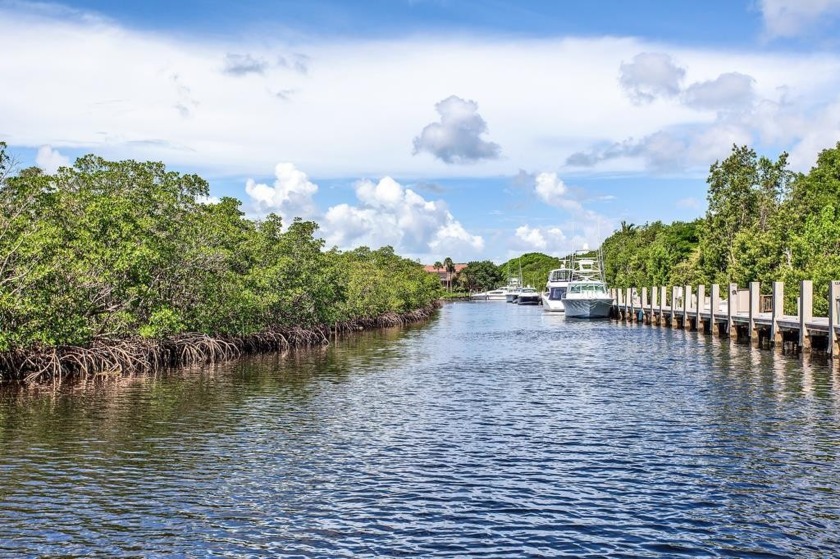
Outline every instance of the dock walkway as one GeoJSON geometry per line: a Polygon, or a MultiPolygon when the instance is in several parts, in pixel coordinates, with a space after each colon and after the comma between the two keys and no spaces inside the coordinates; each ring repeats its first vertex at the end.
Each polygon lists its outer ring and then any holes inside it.
{"type": "Polygon", "coordinates": [[[813,281],[800,281],[796,315],[784,314],[784,282],[773,282],[771,295],[762,295],[760,282],[751,282],[748,288],[742,290],[735,284],[729,284],[725,297],[721,296],[720,285],[713,284],[707,296],[704,285],[698,285],[695,292],[692,286],[660,286],[636,288],[614,288],[610,290],[614,300],[613,319],[692,330],[699,330],[718,336],[726,336],[737,339],[748,339],[756,346],[765,341],[771,346],[780,346],[786,342],[795,343],[797,350],[807,352],[813,349],[825,350],[830,357],[840,360],[840,281],[830,281],[828,297],[828,316],[813,316],[813,281]]]}

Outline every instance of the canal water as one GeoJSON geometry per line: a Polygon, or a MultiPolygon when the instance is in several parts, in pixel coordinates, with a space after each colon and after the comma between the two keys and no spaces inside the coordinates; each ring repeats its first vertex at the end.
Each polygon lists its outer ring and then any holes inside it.
{"type": "Polygon", "coordinates": [[[497,303],[449,303],[429,323],[342,339],[329,348],[283,356],[271,356],[148,378],[86,383],[50,389],[0,392],[0,556],[287,557],[677,557],[829,557],[840,553],[840,375],[824,364],[750,348],[690,332],[546,315],[538,308],[497,303]]]}

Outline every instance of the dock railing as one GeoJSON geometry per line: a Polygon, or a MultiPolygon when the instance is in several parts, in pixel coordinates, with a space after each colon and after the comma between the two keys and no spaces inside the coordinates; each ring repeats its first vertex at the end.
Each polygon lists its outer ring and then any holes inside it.
{"type": "Polygon", "coordinates": [[[808,352],[818,347],[834,359],[840,360],[840,281],[829,281],[828,298],[828,316],[813,316],[814,289],[812,280],[802,280],[799,284],[796,315],[786,315],[784,311],[785,283],[773,282],[770,294],[761,295],[761,283],[752,281],[746,289],[732,283],[722,290],[720,285],[713,283],[707,293],[705,285],[662,286],[613,288],[610,291],[614,301],[613,317],[617,319],[654,325],[703,331],[713,335],[747,340],[756,345],[765,344],[772,347],[783,347],[785,343],[791,344],[799,351],[808,352]]]}

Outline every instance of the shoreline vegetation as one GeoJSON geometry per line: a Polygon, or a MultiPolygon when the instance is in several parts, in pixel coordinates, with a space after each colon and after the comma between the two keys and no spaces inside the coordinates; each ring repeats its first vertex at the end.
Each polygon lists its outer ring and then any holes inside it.
{"type": "Polygon", "coordinates": [[[282,352],[295,349],[328,345],[330,338],[365,330],[402,326],[428,320],[439,307],[439,302],[424,308],[400,314],[390,312],[375,318],[356,319],[334,325],[311,328],[292,327],[280,328],[243,336],[225,336],[215,337],[200,333],[185,333],[159,340],[138,337],[121,339],[98,338],[87,346],[34,347],[0,352],[0,370],[9,375],[0,378],[0,387],[3,381],[20,381],[26,384],[40,384],[68,379],[155,373],[165,369],[230,361],[248,355],[282,352]]]}
{"type": "Polygon", "coordinates": [[[425,272],[420,264],[395,254],[392,248],[325,249],[323,240],[315,236],[318,224],[296,218],[286,225],[276,213],[259,220],[248,219],[234,197],[208,203],[208,183],[198,176],[168,171],[161,162],[110,161],[89,154],[51,175],[32,167],[16,172],[4,144],[0,141],[0,382],[40,383],[90,375],[153,372],[167,367],[221,361],[244,355],[327,343],[331,335],[425,320],[437,309],[442,290],[437,276],[425,272]]]}
{"type": "MultiPolygon", "coordinates": [[[[788,154],[782,153],[775,161],[759,154],[747,146],[734,146],[728,158],[712,164],[707,180],[707,209],[705,216],[690,222],[663,223],[659,221],[638,226],[622,222],[620,228],[602,242],[607,282],[611,287],[622,288],[661,285],[727,285],[731,283],[743,286],[755,281],[761,282],[762,294],[769,294],[774,280],[795,286],[802,280],[813,280],[815,315],[826,316],[830,281],[840,279],[840,143],[818,154],[816,164],[806,173],[793,172],[788,167],[788,154]]],[[[796,313],[798,290],[787,290],[784,295],[787,312],[796,313]]]]}

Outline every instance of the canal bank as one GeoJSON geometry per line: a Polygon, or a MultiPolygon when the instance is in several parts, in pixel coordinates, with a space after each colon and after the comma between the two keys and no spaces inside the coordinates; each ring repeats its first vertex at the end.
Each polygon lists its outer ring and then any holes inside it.
{"type": "Polygon", "coordinates": [[[104,337],[96,339],[88,346],[39,346],[0,352],[0,385],[5,382],[20,382],[27,384],[58,382],[94,376],[115,376],[154,373],[168,368],[217,363],[237,359],[245,355],[285,351],[291,349],[327,345],[334,337],[371,329],[398,326],[428,320],[440,305],[438,301],[426,307],[405,313],[388,312],[374,317],[361,317],[333,324],[314,327],[283,327],[247,335],[210,335],[202,333],[187,333],[161,339],[104,337]]]}
{"type": "Polygon", "coordinates": [[[751,282],[747,288],[741,288],[736,284],[730,284],[724,293],[718,284],[712,284],[707,296],[706,285],[662,286],[634,288],[615,288],[610,290],[614,301],[612,318],[629,322],[640,322],[651,325],[700,331],[715,336],[747,341],[756,346],[782,348],[786,346],[798,352],[820,351],[840,362],[840,281],[829,281],[826,316],[814,316],[814,290],[812,281],[804,280],[798,286],[798,295],[792,308],[793,314],[786,314],[785,297],[785,283],[773,281],[771,293],[763,295],[760,282],[751,282]]]}

